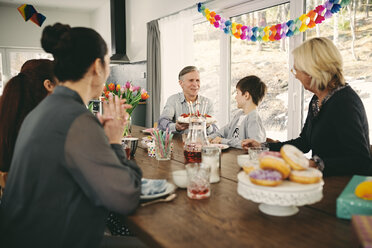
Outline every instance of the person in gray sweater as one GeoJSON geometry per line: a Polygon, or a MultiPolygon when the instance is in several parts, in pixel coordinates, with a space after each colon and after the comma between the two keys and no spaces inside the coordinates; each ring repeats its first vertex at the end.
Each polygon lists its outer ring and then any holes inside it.
{"type": "Polygon", "coordinates": [[[58,23],[44,28],[41,43],[45,51],[53,54],[55,64],[54,73],[61,85],[57,86],[52,94],[47,97],[30,112],[24,120],[18,135],[3,197],[0,206],[0,233],[1,247],[70,247],[95,247],[99,247],[104,234],[105,222],[109,211],[127,215],[135,211],[140,201],[142,171],[135,162],[127,160],[121,145],[121,139],[128,115],[126,111],[130,106],[126,105],[116,96],[103,105],[104,113],[97,118],[85,107],[90,99],[97,98],[101,95],[103,85],[110,73],[107,45],[101,36],[93,29],[81,27],[73,27],[58,23]]]}
{"type": "Polygon", "coordinates": [[[243,78],[238,82],[236,87],[237,91],[237,94],[235,98],[237,102],[237,106],[240,110],[238,112],[228,124],[209,137],[211,143],[218,144],[226,144],[232,147],[241,148],[241,141],[248,138],[258,140],[262,142],[266,142],[266,133],[259,115],[256,109],[258,105],[266,94],[267,86],[256,76],[252,75],[243,78]]]}

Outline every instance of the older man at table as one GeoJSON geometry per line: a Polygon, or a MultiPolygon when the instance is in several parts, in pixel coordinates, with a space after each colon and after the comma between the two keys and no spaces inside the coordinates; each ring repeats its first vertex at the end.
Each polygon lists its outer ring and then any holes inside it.
{"type": "MultiPolygon", "coordinates": [[[[168,99],[161,115],[158,122],[158,126],[161,130],[165,130],[168,128],[171,132],[176,133],[183,133],[188,129],[189,125],[188,123],[181,123],[176,120],[182,114],[191,112],[189,110],[188,103],[192,101],[193,108],[195,109],[197,103],[202,104],[207,104],[206,114],[213,116],[213,106],[211,100],[198,94],[200,87],[200,75],[198,69],[194,66],[187,66],[180,71],[179,76],[179,83],[183,91],[183,92],[178,93],[171,96],[168,99]]],[[[211,134],[217,129],[216,125],[212,124],[207,126],[207,134],[211,134]]]]}

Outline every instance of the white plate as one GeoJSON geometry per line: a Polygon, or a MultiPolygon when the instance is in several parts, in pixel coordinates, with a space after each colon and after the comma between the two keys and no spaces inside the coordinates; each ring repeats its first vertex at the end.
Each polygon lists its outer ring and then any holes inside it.
{"type": "Polygon", "coordinates": [[[155,129],[151,128],[147,128],[149,129],[145,129],[140,132],[143,132],[145,134],[151,134],[151,132],[155,129]]]}
{"type": "MultiPolygon", "coordinates": [[[[207,125],[216,123],[218,121],[213,119],[211,121],[211,119],[207,119],[206,122],[207,125]]],[[[178,122],[182,124],[188,124],[191,122],[189,120],[187,121],[182,120],[178,119],[177,118],[177,122],[178,122]]]]}
{"type": "Polygon", "coordinates": [[[146,199],[152,199],[167,195],[173,192],[176,188],[176,186],[174,184],[167,182],[167,187],[165,191],[161,193],[150,195],[142,195],[141,194],[140,199],[148,200],[146,199]]]}
{"type": "Polygon", "coordinates": [[[221,150],[225,150],[225,149],[229,148],[229,146],[225,144],[210,144],[210,146],[212,146],[220,148],[221,150]]]}

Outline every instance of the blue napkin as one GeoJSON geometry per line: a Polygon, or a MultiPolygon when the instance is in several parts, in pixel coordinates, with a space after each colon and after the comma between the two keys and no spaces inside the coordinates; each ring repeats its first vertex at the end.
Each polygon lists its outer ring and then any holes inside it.
{"type": "Polygon", "coordinates": [[[141,195],[153,195],[162,193],[166,191],[167,187],[167,180],[165,179],[147,179],[143,178],[142,180],[141,195]]]}

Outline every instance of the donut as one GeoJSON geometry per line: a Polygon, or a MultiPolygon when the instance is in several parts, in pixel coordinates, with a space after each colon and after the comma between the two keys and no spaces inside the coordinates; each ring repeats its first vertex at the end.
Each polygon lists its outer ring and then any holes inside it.
{"type": "Polygon", "coordinates": [[[267,152],[262,152],[259,156],[260,168],[265,170],[267,169],[271,170],[275,170],[281,173],[282,177],[282,179],[286,179],[289,176],[290,172],[290,168],[288,164],[282,159],[280,154],[279,152],[265,151],[267,152]]]}
{"type": "Polygon", "coordinates": [[[246,173],[248,174],[254,170],[259,169],[259,164],[257,160],[257,162],[255,161],[249,161],[249,162],[244,164],[242,167],[245,172],[246,173]]]}
{"type": "Polygon", "coordinates": [[[303,184],[310,184],[317,183],[321,180],[322,176],[322,173],[318,170],[314,168],[307,168],[309,169],[298,171],[300,170],[292,170],[289,176],[290,181],[303,184]]]}
{"type": "Polygon", "coordinates": [[[266,186],[276,186],[282,183],[282,176],[278,171],[274,170],[270,170],[256,169],[257,170],[253,170],[249,175],[249,178],[252,183],[257,185],[266,186]]]}
{"type": "Polygon", "coordinates": [[[355,194],[356,196],[365,200],[372,200],[372,181],[364,181],[357,186],[355,190],[355,194]]]}
{"type": "Polygon", "coordinates": [[[283,158],[290,166],[293,170],[305,170],[305,169],[309,168],[309,161],[300,150],[296,147],[292,145],[287,144],[281,147],[280,153],[283,158]]]}

